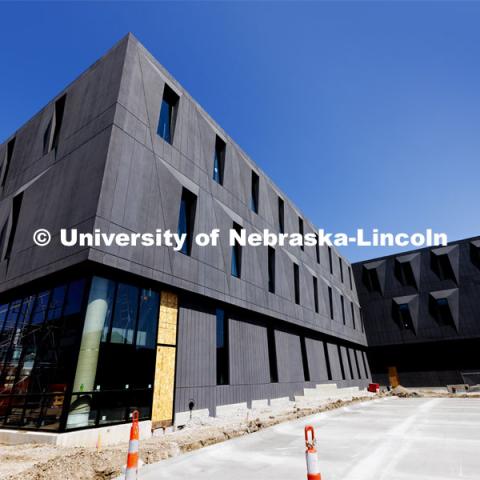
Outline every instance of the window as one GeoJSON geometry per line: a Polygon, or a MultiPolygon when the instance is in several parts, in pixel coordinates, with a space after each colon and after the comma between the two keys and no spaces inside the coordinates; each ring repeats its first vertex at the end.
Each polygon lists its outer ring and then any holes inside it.
{"type": "Polygon", "coordinates": [[[284,223],[284,201],[282,198],[278,197],[278,214],[279,230],[280,234],[285,232],[284,223]]]}
{"type": "Polygon", "coordinates": [[[358,375],[358,378],[361,378],[361,372],[358,360],[358,356],[356,351],[352,350],[352,354],[354,355],[356,366],[357,371],[358,375]]]}
{"type": "Polygon", "coordinates": [[[177,111],[178,107],[179,97],[169,86],[165,84],[160,111],[159,123],[157,131],[158,135],[171,145],[173,143],[173,139],[175,127],[177,111]]]}
{"type": "Polygon", "coordinates": [[[348,269],[349,281],[350,289],[353,290],[352,275],[351,267],[349,265],[348,269]]]}
{"type": "Polygon", "coordinates": [[[192,245],[195,219],[196,201],[197,197],[188,190],[184,188],[182,193],[179,217],[178,230],[178,235],[186,235],[186,240],[183,244],[181,252],[186,255],[190,255],[192,245]]]}
{"type": "Polygon", "coordinates": [[[329,263],[330,273],[331,274],[333,274],[333,268],[332,255],[332,251],[330,246],[328,246],[329,263]]]}
{"type": "Polygon", "coordinates": [[[411,262],[399,262],[396,258],[394,266],[394,271],[395,275],[401,284],[405,286],[409,286],[416,287],[416,282],[415,277],[413,271],[411,262]]]}
{"type": "Polygon", "coordinates": [[[344,302],[344,298],[343,295],[340,295],[341,305],[342,316],[343,324],[346,325],[345,308],[344,302]]]}
{"type": "Polygon", "coordinates": [[[316,277],[314,275],[313,278],[313,286],[314,304],[314,308],[316,313],[319,313],[319,309],[318,290],[318,281],[316,277]]]}
{"type": "Polygon", "coordinates": [[[365,371],[365,378],[368,378],[369,374],[368,373],[368,367],[367,369],[368,362],[366,354],[363,350],[361,354],[362,356],[364,369],[365,371]]]}
{"type": "Polygon", "coordinates": [[[272,247],[268,247],[268,288],[270,293],[275,293],[275,249],[272,247]]]}
{"type": "Polygon", "coordinates": [[[300,298],[299,277],[299,266],[295,263],[293,264],[294,282],[294,294],[295,302],[296,304],[300,304],[300,298]]]}
{"type": "Polygon", "coordinates": [[[328,380],[332,380],[332,375],[330,361],[328,351],[328,345],[324,343],[323,342],[325,361],[327,370],[327,374],[328,380]]]}
{"type": "MultiPolygon", "coordinates": [[[[237,278],[241,278],[241,269],[242,249],[241,245],[236,241],[232,248],[231,271],[231,275],[237,278]]],[[[233,229],[239,234],[241,230],[241,226],[233,222],[233,229]]]]}
{"type": "Polygon", "coordinates": [[[329,305],[330,315],[330,317],[333,321],[334,317],[333,300],[333,292],[331,287],[328,287],[329,305]]]}
{"type": "Polygon", "coordinates": [[[155,349],[157,340],[157,326],[159,307],[159,294],[149,289],[142,289],[140,293],[140,303],[138,317],[138,322],[136,336],[136,348],[142,348],[155,349]]]}
{"type": "Polygon", "coordinates": [[[119,283],[117,289],[115,306],[110,335],[110,343],[123,344],[133,344],[134,340],[134,333],[136,324],[138,304],[138,299],[139,295],[138,288],[127,284],[119,283]]]}
{"type": "Polygon", "coordinates": [[[346,378],[344,365],[343,360],[342,351],[340,346],[338,344],[337,346],[337,350],[340,364],[342,379],[345,380],[346,378]]]}
{"type": "Polygon", "coordinates": [[[66,95],[63,96],[55,102],[55,125],[53,130],[52,145],[52,149],[58,148],[59,137],[63,121],[64,112],[66,99],[66,95]]]}
{"type": "Polygon", "coordinates": [[[351,306],[351,312],[352,318],[353,328],[356,329],[355,314],[354,310],[354,306],[353,302],[350,302],[351,306]]]}
{"type": "Polygon", "coordinates": [[[223,180],[224,168],[225,160],[226,146],[225,142],[218,136],[216,136],[214,157],[213,178],[218,184],[223,185],[223,180]]]}
{"type": "MultiPolygon", "coordinates": [[[[302,218],[300,216],[298,219],[299,231],[300,235],[304,236],[304,223],[302,218]]],[[[303,252],[304,249],[303,240],[302,238],[302,243],[300,247],[303,252]]]]}
{"type": "Polygon", "coordinates": [[[342,259],[343,258],[339,257],[339,265],[341,281],[342,283],[344,282],[343,269],[343,264],[342,259]]]}
{"type": "Polygon", "coordinates": [[[300,338],[300,342],[302,359],[302,363],[304,375],[304,379],[305,383],[310,381],[310,377],[308,361],[308,357],[306,347],[306,343],[305,338],[306,337],[302,336],[300,338]]]}
{"type": "Polygon", "coordinates": [[[320,253],[319,238],[317,234],[316,236],[316,243],[315,247],[316,251],[316,260],[319,265],[320,263],[320,253]]]}
{"type": "Polygon", "coordinates": [[[278,372],[276,351],[275,332],[273,328],[268,327],[267,330],[268,355],[269,359],[270,377],[270,383],[278,383],[278,372]]]}
{"type": "Polygon", "coordinates": [[[362,311],[359,307],[358,309],[360,320],[361,326],[361,330],[363,333],[365,328],[364,325],[364,318],[363,309],[362,311]]]}
{"type": "Polygon", "coordinates": [[[12,158],[15,145],[16,138],[14,137],[13,139],[8,142],[5,156],[4,160],[0,174],[1,174],[1,177],[0,184],[3,188],[6,182],[12,158]]]}
{"type": "Polygon", "coordinates": [[[217,385],[229,385],[229,369],[228,334],[229,336],[228,327],[228,319],[225,318],[225,313],[223,309],[216,309],[216,367],[217,385]]]}
{"type": "Polygon", "coordinates": [[[253,212],[257,214],[258,214],[259,208],[259,178],[258,174],[253,171],[252,170],[251,181],[251,198],[250,207],[253,212]]]}
{"type": "Polygon", "coordinates": [[[23,192],[18,194],[13,198],[12,213],[12,217],[11,228],[6,248],[5,253],[5,258],[7,261],[10,257],[14,242],[19,219],[20,211],[23,199],[23,192]]]}
{"type": "Polygon", "coordinates": [[[450,257],[448,253],[440,254],[435,254],[431,251],[431,268],[437,275],[440,280],[451,280],[456,281],[456,277],[451,261],[450,257]]]}
{"type": "Polygon", "coordinates": [[[449,299],[445,297],[435,298],[430,296],[430,309],[433,316],[439,325],[456,327],[451,311],[448,300],[449,299]]]}
{"type": "Polygon", "coordinates": [[[349,367],[350,374],[350,378],[353,379],[354,377],[352,365],[350,354],[350,352],[347,348],[346,350],[346,354],[349,367]]]}
{"type": "Polygon", "coordinates": [[[401,328],[407,330],[415,331],[414,330],[413,324],[408,304],[401,304],[397,306],[397,313],[401,328]]]}

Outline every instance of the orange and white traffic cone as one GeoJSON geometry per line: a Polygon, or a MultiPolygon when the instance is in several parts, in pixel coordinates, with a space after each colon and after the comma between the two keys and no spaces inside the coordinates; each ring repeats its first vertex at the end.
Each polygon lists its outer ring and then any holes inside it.
{"type": "Polygon", "coordinates": [[[133,480],[137,479],[138,468],[139,454],[139,427],[138,423],[139,413],[136,409],[132,415],[132,424],[130,432],[129,448],[128,450],[127,463],[125,473],[125,480],[133,480]]]}
{"type": "Polygon", "coordinates": [[[317,452],[315,448],[315,437],[314,428],[309,425],[305,427],[306,456],[307,472],[307,480],[321,480],[321,475],[319,470],[318,461],[318,457],[317,452]],[[309,433],[311,434],[309,439],[309,433]]]}

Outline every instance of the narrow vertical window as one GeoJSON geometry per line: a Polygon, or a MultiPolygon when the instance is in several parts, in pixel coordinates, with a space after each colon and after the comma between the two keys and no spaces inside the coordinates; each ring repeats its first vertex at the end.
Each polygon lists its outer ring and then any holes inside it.
{"type": "Polygon", "coordinates": [[[55,102],[55,117],[52,141],[52,149],[58,148],[58,145],[61,128],[63,123],[63,119],[66,99],[66,94],[59,99],[55,102]]]}
{"type": "Polygon", "coordinates": [[[348,269],[349,281],[350,289],[353,290],[352,275],[351,267],[349,265],[348,269]]]}
{"type": "Polygon", "coordinates": [[[345,304],[343,295],[340,296],[341,301],[341,305],[342,315],[343,324],[346,325],[345,308],[345,304]]]}
{"type": "Polygon", "coordinates": [[[160,111],[159,123],[157,130],[158,135],[162,137],[167,142],[171,144],[173,143],[173,139],[175,127],[179,98],[179,97],[169,86],[165,84],[160,111]]]}
{"type": "Polygon", "coordinates": [[[341,281],[343,284],[344,280],[343,269],[343,264],[342,259],[343,258],[339,257],[339,265],[341,281]]]}
{"type": "Polygon", "coordinates": [[[346,379],[345,370],[341,348],[338,344],[337,347],[338,354],[341,370],[342,379],[344,380],[346,379]]]}
{"type": "MultiPolygon", "coordinates": [[[[299,231],[300,235],[303,237],[304,235],[304,223],[302,218],[300,216],[298,219],[299,231]]],[[[300,247],[303,252],[303,249],[304,251],[303,238],[302,239],[302,243],[300,247]]]]}
{"type": "Polygon", "coordinates": [[[316,236],[316,243],[315,247],[316,251],[316,260],[319,265],[320,263],[320,253],[319,238],[317,234],[316,236]]]}
{"type": "Polygon", "coordinates": [[[7,261],[10,257],[14,242],[17,229],[20,212],[23,199],[23,192],[18,194],[13,198],[12,213],[12,218],[10,234],[9,235],[7,245],[5,252],[5,258],[7,261]]]}
{"type": "Polygon", "coordinates": [[[269,246],[268,249],[268,288],[270,293],[275,293],[275,250],[274,248],[269,246]]]}
{"type": "Polygon", "coordinates": [[[330,273],[331,274],[333,274],[333,266],[332,255],[332,251],[330,246],[328,246],[329,263],[330,273]]]}
{"type": "MultiPolygon", "coordinates": [[[[236,241],[232,247],[231,273],[235,278],[241,278],[241,269],[242,249],[241,245],[236,241]]],[[[233,228],[239,235],[241,230],[241,226],[233,222],[233,228]]]]}
{"type": "Polygon", "coordinates": [[[253,171],[252,170],[251,181],[251,200],[250,205],[251,209],[254,213],[258,214],[259,208],[259,178],[258,174],[253,171]]]}
{"type": "Polygon", "coordinates": [[[269,359],[270,377],[270,383],[278,383],[278,371],[276,351],[275,334],[274,329],[269,327],[267,330],[268,355],[269,359]]]}
{"type": "Polygon", "coordinates": [[[358,308],[360,320],[361,325],[361,329],[362,333],[363,333],[365,329],[364,324],[364,317],[363,310],[359,309],[358,308]]]}
{"type": "Polygon", "coordinates": [[[186,255],[190,255],[191,251],[195,219],[196,201],[196,196],[188,190],[184,188],[182,192],[178,226],[178,235],[186,235],[186,238],[180,251],[186,255]]]}
{"type": "Polygon", "coordinates": [[[278,216],[279,230],[280,234],[285,232],[284,223],[284,201],[282,198],[278,197],[278,216]]]}
{"type": "Polygon", "coordinates": [[[318,290],[318,281],[316,277],[314,275],[313,278],[313,286],[314,304],[314,308],[316,313],[319,313],[319,309],[318,290]]]}
{"type": "Polygon", "coordinates": [[[225,313],[223,309],[216,309],[216,367],[217,385],[229,385],[229,354],[228,347],[229,349],[228,334],[229,336],[228,327],[228,319],[225,318],[225,313]]]}
{"type": "Polygon", "coordinates": [[[353,302],[350,302],[351,306],[351,311],[353,327],[355,330],[356,328],[355,315],[354,306],[353,302]]]}
{"type": "Polygon", "coordinates": [[[1,177],[0,184],[3,188],[6,182],[13,154],[15,145],[16,137],[15,137],[8,142],[5,156],[1,171],[0,173],[1,177]]]}
{"type": "Polygon", "coordinates": [[[305,382],[309,382],[310,380],[310,375],[308,361],[308,357],[306,348],[306,344],[305,337],[301,335],[300,340],[301,348],[302,362],[305,382]]]}
{"type": "Polygon", "coordinates": [[[361,372],[358,360],[357,352],[353,350],[352,350],[354,357],[356,365],[357,373],[358,373],[358,377],[361,378],[361,372]]]}
{"type": "Polygon", "coordinates": [[[295,302],[296,304],[300,304],[300,298],[299,277],[299,266],[295,263],[293,263],[294,283],[294,292],[295,302]]]}
{"type": "Polygon", "coordinates": [[[349,367],[350,375],[353,380],[354,377],[352,365],[350,353],[348,349],[346,349],[346,354],[349,367]]]}
{"type": "Polygon", "coordinates": [[[332,374],[329,356],[328,351],[328,345],[325,343],[323,343],[325,360],[326,364],[327,372],[327,376],[328,380],[332,380],[332,374]]]}
{"type": "Polygon", "coordinates": [[[330,317],[333,321],[334,317],[333,300],[333,292],[331,287],[328,287],[329,306],[330,313],[330,317]]]}
{"type": "Polygon", "coordinates": [[[218,184],[223,185],[223,180],[224,168],[225,160],[226,146],[225,142],[218,136],[216,136],[214,157],[213,178],[218,184]]]}
{"type": "Polygon", "coordinates": [[[364,368],[365,372],[365,378],[368,378],[369,375],[368,372],[367,364],[368,362],[366,354],[363,350],[362,352],[362,355],[364,368]]]}

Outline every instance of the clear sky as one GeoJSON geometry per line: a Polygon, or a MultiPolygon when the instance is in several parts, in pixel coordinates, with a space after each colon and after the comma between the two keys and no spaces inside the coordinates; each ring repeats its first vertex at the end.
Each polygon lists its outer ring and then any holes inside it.
{"type": "MultiPolygon", "coordinates": [[[[329,231],[350,233],[359,228],[398,232],[424,231],[427,227],[446,232],[452,240],[480,234],[480,4],[475,2],[293,2],[249,2],[61,3],[0,3],[0,55],[0,142],[8,136],[130,30],[317,226],[329,231]]],[[[394,253],[395,249],[348,247],[342,251],[353,261],[394,253]]]]}

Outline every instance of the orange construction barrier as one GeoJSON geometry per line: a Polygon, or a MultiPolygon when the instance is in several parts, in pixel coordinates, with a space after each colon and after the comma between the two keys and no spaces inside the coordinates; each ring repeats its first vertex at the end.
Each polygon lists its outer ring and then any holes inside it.
{"type": "Polygon", "coordinates": [[[130,434],[129,447],[128,452],[126,469],[125,474],[125,480],[133,480],[137,479],[138,467],[139,453],[139,427],[138,422],[139,414],[138,410],[135,410],[132,415],[132,424],[130,434]]]}
{"type": "Polygon", "coordinates": [[[317,452],[315,448],[315,437],[314,428],[309,425],[305,427],[306,456],[307,472],[307,480],[321,480],[321,475],[319,470],[318,461],[318,457],[317,452]],[[311,438],[309,438],[309,433],[311,434],[311,438]]]}

